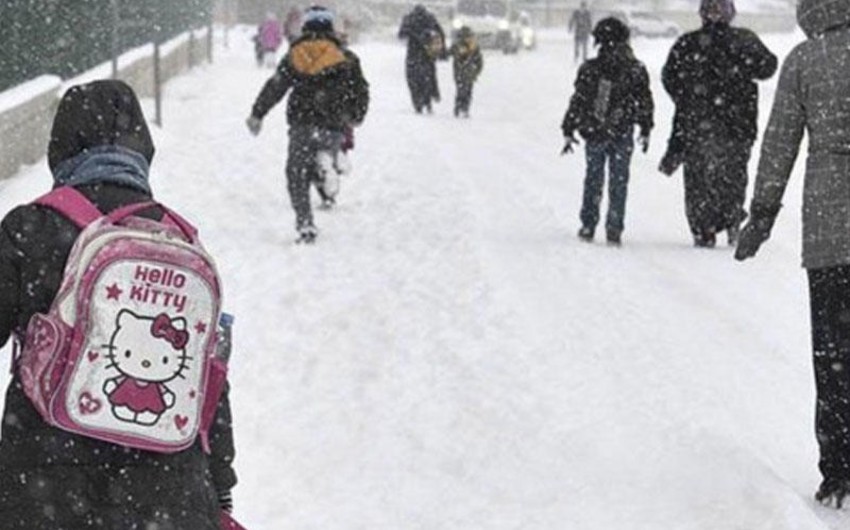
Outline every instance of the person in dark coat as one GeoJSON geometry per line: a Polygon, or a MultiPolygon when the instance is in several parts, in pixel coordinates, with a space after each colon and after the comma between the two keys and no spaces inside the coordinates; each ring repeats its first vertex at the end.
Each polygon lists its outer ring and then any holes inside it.
{"type": "Polygon", "coordinates": [[[577,142],[573,134],[577,130],[586,141],[586,157],[587,167],[580,218],[583,223],[578,236],[585,241],[592,241],[599,218],[599,210],[605,178],[605,164],[609,164],[609,207],[606,224],[607,242],[619,246],[623,229],[635,124],[639,127],[639,142],[644,152],[648,149],[650,132],[653,127],[653,115],[654,107],[647,70],[643,64],[635,58],[629,43],[629,29],[618,19],[611,17],[600,20],[593,32],[595,44],[599,46],[598,57],[587,61],[580,67],[575,84],[575,90],[562,124],[566,145],[563,152],[570,153],[577,142]]]}
{"type": "Polygon", "coordinates": [[[287,119],[289,126],[289,141],[286,171],[289,195],[295,214],[299,242],[313,243],[318,234],[314,222],[310,200],[310,183],[321,179],[317,158],[320,152],[328,152],[334,159],[340,150],[347,128],[361,124],[369,106],[369,86],[363,75],[358,57],[339,41],[335,34],[333,13],[324,7],[312,6],[305,13],[301,37],[294,42],[278,66],[275,74],[267,81],[254,103],[247,125],[252,134],[259,134],[264,117],[288,92],[287,119]]]}
{"type": "Polygon", "coordinates": [[[592,15],[585,1],[582,1],[579,9],[574,10],[570,18],[568,25],[568,29],[574,36],[574,60],[577,64],[580,59],[583,63],[587,58],[588,44],[593,26],[592,15]]]}
{"type": "Polygon", "coordinates": [[[696,246],[713,247],[718,233],[727,229],[730,243],[734,245],[740,224],[746,217],[744,206],[748,178],[747,166],[757,134],[758,89],[755,80],[769,79],[777,69],[777,59],[751,30],[729,26],[736,12],[732,0],[702,0],[700,11],[703,25],[701,29],[683,35],[675,43],[663,68],[661,81],[677,107],[674,129],[661,169],[671,173],[675,168],[677,155],[684,161],[684,175],[686,214],[696,246]]]}
{"type": "Polygon", "coordinates": [[[406,76],[414,109],[418,114],[423,111],[432,112],[432,103],[440,101],[440,96],[436,65],[436,61],[445,54],[445,34],[436,17],[420,4],[415,6],[412,12],[404,17],[398,33],[399,38],[407,40],[406,69],[406,76]]]}
{"type": "MultiPolygon", "coordinates": [[[[227,394],[219,401],[216,421],[211,432],[212,454],[204,454],[199,440],[191,448],[171,455],[132,449],[67,432],[47,425],[23,391],[18,370],[14,370],[7,390],[0,443],[0,525],[4,530],[113,529],[140,528],[218,530],[221,510],[232,509],[230,492],[237,480],[231,465],[234,457],[230,410],[227,394]]],[[[105,214],[128,204],[152,200],[148,172],[155,150],[138,102],[131,88],[120,81],[100,81],[70,88],[63,96],[54,121],[47,156],[56,186],[74,186],[105,214]]],[[[58,212],[36,204],[17,206],[0,223],[0,347],[14,334],[21,334],[34,314],[47,312],[58,290],[71,247],[79,234],[78,227],[58,212]]],[[[162,219],[163,211],[154,207],[143,215],[162,219]]]]}
{"type": "Polygon", "coordinates": [[[454,111],[456,117],[463,116],[468,117],[472,98],[473,86],[483,68],[483,57],[475,35],[469,27],[463,26],[457,31],[457,39],[449,50],[449,54],[453,59],[453,71],[456,88],[456,97],[454,111]]]}
{"type": "Polygon", "coordinates": [[[797,20],[809,39],[793,48],[783,64],[768,125],[762,143],[749,220],[742,231],[735,256],[739,261],[752,257],[769,237],[800,149],[804,133],[808,132],[808,149],[803,190],[802,266],[807,270],[809,283],[812,348],[816,387],[816,436],[820,451],[819,468],[823,478],[815,498],[823,504],[840,508],[850,493],[850,369],[850,245],[850,148],[850,123],[843,112],[850,84],[850,0],[801,0],[797,6],[797,20]]]}

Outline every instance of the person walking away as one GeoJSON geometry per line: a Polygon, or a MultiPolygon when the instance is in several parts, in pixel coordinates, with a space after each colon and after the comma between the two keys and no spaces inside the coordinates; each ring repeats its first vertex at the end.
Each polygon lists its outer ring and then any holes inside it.
{"type": "Polygon", "coordinates": [[[676,156],[682,156],[684,164],[685,211],[696,247],[715,247],[717,232],[727,231],[730,245],[735,245],[740,225],[747,215],[744,208],[748,178],[747,166],[757,134],[758,87],[755,81],[769,79],[777,69],[777,59],[751,30],[729,26],[736,13],[733,0],[702,0],[699,11],[703,24],[700,29],[681,36],[675,43],[662,70],[662,83],[676,105],[676,118],[668,150],[661,168],[675,166],[676,156]]]}
{"type": "Polygon", "coordinates": [[[407,40],[406,65],[406,77],[414,109],[418,113],[425,111],[429,113],[433,111],[433,103],[440,101],[440,96],[436,65],[436,61],[445,54],[445,33],[434,15],[427,10],[423,5],[417,4],[412,11],[404,17],[398,33],[398,38],[407,40]]]}
{"type": "Polygon", "coordinates": [[[453,59],[453,71],[456,88],[456,95],[454,113],[456,117],[464,116],[468,118],[472,98],[473,86],[483,68],[483,57],[474,32],[467,26],[463,26],[458,30],[457,39],[450,48],[449,54],[453,59]]]}
{"type": "Polygon", "coordinates": [[[296,7],[293,7],[289,9],[285,18],[283,30],[285,38],[290,45],[300,37],[301,33],[301,28],[303,24],[302,19],[302,11],[296,7]]]}
{"type": "Polygon", "coordinates": [[[369,103],[369,86],[363,75],[358,57],[340,43],[334,33],[334,13],[321,6],[312,6],[305,11],[301,37],[294,42],[278,66],[275,74],[267,81],[254,103],[247,125],[253,135],[259,134],[264,116],[288,94],[287,119],[289,126],[289,141],[286,171],[289,195],[296,219],[297,242],[313,243],[319,233],[314,223],[310,199],[311,181],[320,180],[318,159],[321,154],[329,152],[334,159],[344,139],[346,128],[361,124],[366,114],[369,103]]]}
{"type": "Polygon", "coordinates": [[[626,203],[635,124],[639,129],[638,141],[644,153],[648,150],[654,107],[647,70],[643,64],[635,58],[629,43],[629,28],[613,16],[600,21],[593,30],[594,43],[599,47],[598,57],[588,60],[580,67],[575,84],[575,90],[562,123],[562,129],[565,140],[564,153],[570,153],[577,142],[573,134],[577,130],[586,141],[586,173],[582,206],[580,216],[582,226],[579,232],[580,239],[588,242],[593,240],[599,217],[599,210],[605,178],[605,164],[609,166],[609,206],[606,224],[606,236],[609,244],[620,245],[624,224],[626,203]]]}
{"type": "Polygon", "coordinates": [[[592,15],[587,5],[587,1],[582,1],[580,5],[579,9],[574,10],[568,24],[568,29],[574,36],[574,62],[577,63],[587,61],[588,42],[590,38],[593,26],[592,15]]]}
{"type": "Polygon", "coordinates": [[[850,93],[850,0],[833,1],[801,0],[797,6],[797,20],[808,38],[789,53],[783,64],[768,125],[762,143],[749,219],[742,231],[735,255],[739,261],[752,257],[769,237],[799,151],[804,132],[808,132],[808,154],[806,162],[802,215],[802,264],[808,273],[810,301],[812,349],[816,388],[816,436],[820,451],[819,465],[822,481],[815,497],[822,504],[840,509],[850,493],[850,400],[850,372],[846,369],[850,364],[850,259],[850,152],[850,124],[841,110],[846,106],[846,94],[850,93]]]}
{"type": "MultiPolygon", "coordinates": [[[[160,433],[185,427],[189,419],[177,413],[188,399],[175,375],[192,380],[191,369],[199,370],[200,352],[194,328],[186,330],[179,318],[172,318],[178,282],[199,280],[187,270],[166,283],[160,269],[137,272],[162,281],[154,287],[168,293],[171,304],[153,304],[132,296],[130,285],[139,279],[116,268],[127,263],[126,258],[111,252],[109,265],[96,274],[105,278],[106,289],[66,291],[81,309],[62,324],[54,312],[59,285],[68,285],[65,266],[80,264],[85,254],[70,255],[82,230],[105,230],[86,224],[142,205],[134,221],[159,225],[173,214],[153,202],[148,173],[155,149],[135,93],[124,82],[108,80],[73,86],[62,96],[53,124],[48,150],[48,163],[53,175],[54,191],[30,204],[17,206],[0,222],[0,347],[13,335],[19,346],[5,400],[0,445],[0,526],[6,530],[41,530],[94,528],[117,529],[141,528],[219,530],[222,510],[232,510],[231,491],[236,482],[230,408],[226,390],[218,402],[209,402],[215,415],[207,445],[199,435],[186,450],[159,452],[90,436],[100,423],[74,432],[56,426],[56,415],[45,416],[44,402],[37,392],[63,388],[46,386],[32,378],[32,367],[67,351],[61,346],[40,358],[52,336],[42,324],[47,317],[64,326],[76,319],[75,340],[98,342],[79,344],[76,351],[87,351],[78,364],[92,385],[62,410],[77,423],[86,418],[157,440],[160,433]],[[135,314],[146,308],[155,319],[135,314]],[[115,332],[93,336],[90,329],[115,332]]],[[[56,395],[50,406],[63,407],[80,378],[64,373],[66,396],[56,395]]],[[[186,307],[183,314],[197,315],[198,307],[186,307]]],[[[89,282],[83,273],[69,278],[89,282]]]]}
{"type": "Polygon", "coordinates": [[[260,50],[261,63],[269,66],[273,66],[275,62],[275,56],[283,41],[283,31],[280,22],[274,12],[268,12],[258,31],[258,43],[260,50]]]}

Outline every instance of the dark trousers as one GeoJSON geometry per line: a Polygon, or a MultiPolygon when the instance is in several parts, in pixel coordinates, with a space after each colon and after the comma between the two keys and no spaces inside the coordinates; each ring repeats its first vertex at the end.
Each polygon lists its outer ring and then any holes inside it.
{"type": "Polygon", "coordinates": [[[464,113],[469,113],[472,98],[473,86],[473,82],[457,81],[456,87],[455,114],[464,113]]]}
{"type": "Polygon", "coordinates": [[[686,215],[691,231],[695,235],[720,232],[731,227],[736,227],[747,217],[744,207],[748,178],[747,167],[751,152],[751,145],[742,144],[738,141],[720,138],[709,138],[688,149],[685,154],[684,167],[684,176],[686,215]]]}
{"type": "Polygon", "coordinates": [[[824,478],[832,478],[850,480],[850,265],[829,268],[809,270],[810,297],[813,357],[816,385],[816,434],[820,450],[819,468],[824,478]]]}
{"type": "Polygon", "coordinates": [[[578,62],[581,55],[581,61],[583,62],[587,59],[588,49],[588,44],[589,36],[585,35],[581,35],[581,36],[577,34],[575,37],[574,56],[574,61],[578,62]]]}
{"type": "Polygon", "coordinates": [[[630,175],[630,162],[634,145],[631,132],[616,139],[599,142],[587,142],[585,148],[587,169],[584,184],[583,200],[580,216],[583,227],[595,228],[599,220],[599,210],[605,179],[605,164],[608,163],[609,172],[608,187],[609,206],[606,224],[606,230],[619,234],[623,232],[628,183],[630,175]]]}
{"type": "Polygon", "coordinates": [[[437,78],[436,65],[434,61],[426,58],[411,59],[409,57],[406,64],[406,71],[407,81],[410,92],[413,105],[416,111],[420,112],[424,109],[430,109],[433,100],[437,102],[440,100],[439,87],[437,78]]]}
{"type": "Polygon", "coordinates": [[[289,143],[286,170],[288,190],[292,206],[296,216],[296,230],[313,225],[313,218],[310,200],[310,185],[320,179],[317,162],[317,155],[320,150],[335,152],[339,150],[342,139],[341,133],[311,126],[292,126],[289,131],[289,143]]]}

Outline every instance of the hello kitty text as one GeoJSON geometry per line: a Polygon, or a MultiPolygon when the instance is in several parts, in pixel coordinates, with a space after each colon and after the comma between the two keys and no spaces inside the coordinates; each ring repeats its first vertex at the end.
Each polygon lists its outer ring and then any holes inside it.
{"type": "Polygon", "coordinates": [[[140,302],[165,307],[173,307],[179,314],[184,311],[187,301],[187,296],[176,291],[182,289],[186,284],[186,275],[166,267],[158,268],[138,265],[134,275],[134,283],[130,291],[130,299],[140,302]]]}

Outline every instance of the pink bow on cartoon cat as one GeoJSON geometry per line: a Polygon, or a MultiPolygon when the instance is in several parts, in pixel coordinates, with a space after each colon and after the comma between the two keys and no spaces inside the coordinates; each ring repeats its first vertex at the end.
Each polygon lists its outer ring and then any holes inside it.
{"type": "Polygon", "coordinates": [[[189,340],[189,333],[184,330],[180,330],[174,327],[171,320],[166,313],[157,316],[154,320],[151,327],[151,333],[154,338],[162,338],[169,342],[175,350],[180,350],[185,347],[189,340]]]}

